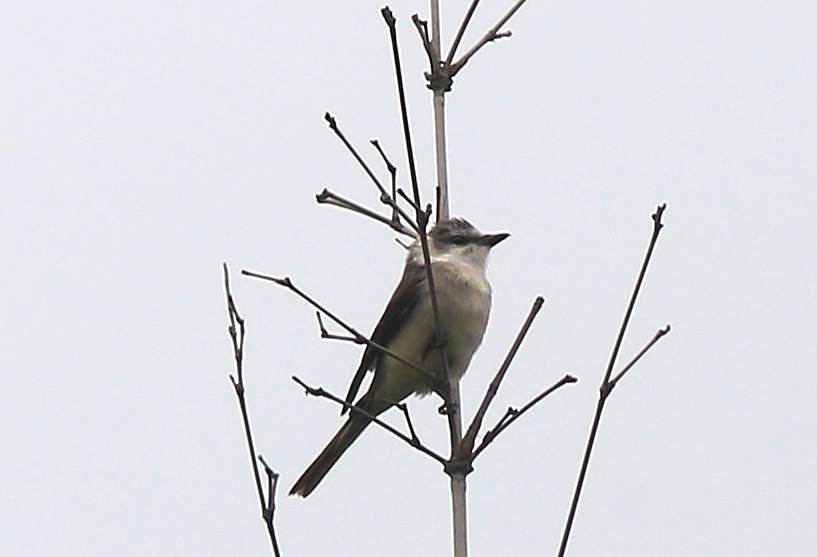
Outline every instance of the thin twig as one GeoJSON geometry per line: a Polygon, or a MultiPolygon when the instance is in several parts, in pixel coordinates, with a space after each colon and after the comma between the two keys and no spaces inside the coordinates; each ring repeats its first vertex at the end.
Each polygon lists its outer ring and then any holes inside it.
{"type": "Polygon", "coordinates": [[[578,379],[568,374],[553,385],[538,395],[518,410],[510,407],[496,425],[491,429],[487,431],[479,446],[474,449],[471,458],[473,460],[481,453],[495,440],[498,435],[529,410],[550,394],[565,385],[577,382],[578,379]]]}
{"type": "MultiPolygon", "coordinates": [[[[382,148],[378,140],[375,138],[370,140],[370,144],[372,144],[378,152],[383,160],[390,175],[391,181],[391,197],[396,203],[397,189],[397,168],[389,159],[382,148]]],[[[396,224],[400,224],[400,220],[399,213],[396,208],[392,207],[392,221],[396,224]]]]}
{"type": "Polygon", "coordinates": [[[445,62],[446,65],[450,65],[467,27],[472,17],[479,2],[479,0],[473,0],[467,11],[454,39],[445,62]]]}
{"type": "MultiPolygon", "coordinates": [[[[422,204],[420,195],[410,129],[396,30],[396,21],[389,8],[385,7],[381,11],[389,28],[404,134],[406,150],[414,199],[419,239],[421,243],[428,283],[435,326],[435,335],[441,351],[446,380],[450,387],[450,374],[439,314],[439,308],[427,236],[428,214],[420,210],[422,204]]],[[[449,419],[452,447],[452,457],[458,455],[461,438],[461,424],[458,428],[456,416],[460,412],[460,408],[455,408],[450,404],[450,389],[449,396],[445,397],[447,405],[447,414],[449,419]]]]}
{"type": "Polygon", "coordinates": [[[279,474],[273,471],[271,467],[267,463],[262,455],[258,454],[258,460],[263,464],[267,478],[267,493],[268,495],[266,508],[264,510],[264,519],[269,524],[273,523],[276,506],[275,502],[276,498],[277,486],[279,478],[279,474]]]}
{"type": "Polygon", "coordinates": [[[474,445],[476,437],[477,437],[485,415],[491,403],[498,392],[500,385],[516,354],[536,317],[544,303],[544,299],[539,295],[535,300],[527,317],[515,339],[506,357],[489,386],[480,405],[471,422],[463,439],[463,453],[469,453],[474,445]]]}
{"type": "Polygon", "coordinates": [[[562,538],[558,555],[564,557],[586,474],[605,403],[611,391],[610,380],[613,368],[644,278],[657,240],[663,225],[661,221],[666,204],[659,205],[652,216],[653,224],[652,236],[633,291],[601,384],[595,413],[578,478],[562,538]]]}
{"type": "Polygon", "coordinates": [[[380,193],[380,202],[390,207],[408,222],[413,228],[413,221],[402,210],[397,204],[396,199],[389,195],[380,181],[373,172],[354,147],[348,140],[340,129],[337,124],[336,118],[327,111],[324,117],[330,128],[342,142],[360,165],[375,185],[380,193]]]}
{"type": "Polygon", "coordinates": [[[407,403],[398,403],[394,405],[402,412],[404,416],[409,430],[411,435],[412,439],[419,443],[419,438],[417,435],[411,419],[407,403]]]}
{"type": "Polygon", "coordinates": [[[280,557],[280,551],[273,521],[274,510],[274,491],[268,491],[268,501],[265,501],[264,493],[257,461],[255,447],[245,395],[245,389],[243,371],[243,363],[244,343],[246,330],[244,320],[240,315],[237,309],[230,288],[229,271],[225,262],[223,266],[224,282],[230,324],[228,328],[233,350],[236,372],[235,376],[229,376],[239,403],[258,497],[262,512],[262,517],[265,523],[275,557],[280,557]]]}
{"type": "Polygon", "coordinates": [[[358,337],[352,336],[338,335],[329,333],[323,323],[320,311],[316,311],[316,315],[319,326],[321,337],[325,339],[352,342],[357,344],[361,344],[358,337]]]}
{"type": "Polygon", "coordinates": [[[442,464],[446,464],[446,459],[431,449],[421,443],[412,430],[412,438],[406,435],[387,423],[381,420],[374,415],[359,407],[344,400],[321,387],[312,387],[307,384],[296,376],[292,376],[293,381],[304,388],[306,394],[320,398],[325,398],[343,406],[346,410],[362,415],[407,443],[411,446],[442,464]]]}
{"type": "Polygon", "coordinates": [[[450,67],[449,73],[452,78],[455,75],[465,66],[472,56],[488,43],[501,38],[510,37],[511,33],[509,31],[503,32],[499,31],[527,0],[518,0],[500,20],[469,50],[455,62],[449,62],[450,67]]]}
{"type": "Polygon", "coordinates": [[[411,18],[414,25],[418,32],[425,52],[426,52],[431,73],[437,71],[439,64],[435,62],[434,49],[432,42],[429,36],[427,21],[420,18],[418,14],[413,14],[411,18]]]}
{"type": "Polygon", "coordinates": [[[404,199],[415,211],[418,211],[419,209],[414,200],[411,199],[402,188],[398,188],[398,195],[404,199]]]}
{"type": "Polygon", "coordinates": [[[405,243],[398,238],[394,238],[395,241],[402,247],[406,250],[409,250],[411,247],[411,245],[405,243]]]}
{"type": "Polygon", "coordinates": [[[279,278],[246,270],[241,270],[243,275],[273,282],[279,285],[287,288],[296,294],[351,334],[356,338],[355,342],[359,344],[364,344],[373,348],[392,358],[424,374],[436,385],[438,381],[436,374],[408,360],[373,341],[360,333],[354,328],[343,321],[332,312],[294,285],[289,277],[279,278]]]}
{"type": "MultiPolygon", "coordinates": [[[[416,238],[416,233],[411,229],[406,227],[398,220],[390,219],[343,197],[325,188],[323,191],[315,196],[318,203],[336,206],[362,215],[387,225],[398,233],[403,234],[412,238],[416,238]]],[[[412,226],[413,222],[409,221],[412,226]]]]}
{"type": "Polygon", "coordinates": [[[615,376],[608,382],[610,391],[638,361],[664,336],[669,333],[671,329],[670,325],[667,325],[663,328],[658,330],[654,336],[634,358],[615,376]]]}

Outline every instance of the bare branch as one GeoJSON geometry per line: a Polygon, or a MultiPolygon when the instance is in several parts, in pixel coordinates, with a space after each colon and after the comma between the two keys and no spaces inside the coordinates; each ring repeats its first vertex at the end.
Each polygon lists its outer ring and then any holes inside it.
{"type": "Polygon", "coordinates": [[[518,410],[510,407],[496,425],[491,429],[487,431],[481,443],[473,452],[471,458],[473,460],[481,453],[495,440],[498,435],[529,410],[550,394],[565,385],[577,382],[577,378],[567,374],[555,384],[538,395],[518,410]]]}
{"type": "Polygon", "coordinates": [[[636,363],[664,336],[669,333],[671,329],[670,325],[667,325],[663,328],[658,330],[654,336],[636,356],[612,379],[608,383],[609,387],[608,391],[612,391],[613,388],[636,363]]]}
{"type": "Polygon", "coordinates": [[[563,557],[565,554],[579,500],[589,464],[590,459],[605,403],[611,391],[610,378],[638,295],[660,232],[663,227],[662,217],[667,205],[663,204],[658,207],[652,216],[653,224],[653,230],[646,254],[622,323],[599,390],[599,396],[582,463],[562,538],[558,555],[563,557]]]}
{"type": "Polygon", "coordinates": [[[264,519],[267,524],[271,526],[273,522],[276,508],[276,498],[277,486],[279,478],[279,474],[273,471],[267,463],[262,455],[258,454],[258,460],[263,464],[267,478],[267,493],[268,495],[266,507],[263,512],[264,519]]]}
{"type": "Polygon", "coordinates": [[[479,0],[473,0],[467,11],[455,37],[445,62],[446,65],[451,65],[454,56],[466,29],[472,17],[479,2],[479,0]]]}
{"type": "MultiPolygon", "coordinates": [[[[315,196],[318,203],[336,206],[365,216],[382,223],[388,226],[399,233],[416,239],[416,233],[411,229],[406,227],[398,220],[388,218],[343,197],[325,188],[323,191],[315,196]]],[[[410,226],[415,226],[412,220],[408,220],[410,226]]],[[[394,208],[392,212],[397,212],[394,208]]]]}
{"type": "MultiPolygon", "coordinates": [[[[266,502],[257,461],[253,436],[245,396],[245,391],[243,371],[243,355],[245,332],[245,322],[238,312],[230,288],[229,271],[225,262],[223,267],[225,294],[226,292],[228,314],[230,323],[228,329],[233,349],[236,371],[236,376],[230,375],[230,379],[239,403],[250,459],[252,466],[256,489],[262,511],[262,517],[265,523],[275,557],[280,557],[280,551],[273,521],[274,503],[266,502]]],[[[274,501],[274,490],[268,490],[268,501],[274,501]]]]}
{"type": "Polygon", "coordinates": [[[431,38],[429,36],[427,21],[420,18],[417,14],[413,14],[411,18],[414,25],[417,30],[428,59],[429,63],[430,72],[433,73],[439,68],[439,64],[435,61],[434,50],[431,38]]]}
{"type": "Polygon", "coordinates": [[[326,112],[324,118],[327,122],[330,128],[346,147],[373,182],[382,196],[388,196],[387,192],[376,176],[354,147],[348,140],[338,126],[336,119],[331,113],[326,112]]]}
{"type": "Polygon", "coordinates": [[[401,216],[414,228],[412,220],[399,207],[395,199],[389,195],[379,180],[351,143],[348,140],[338,126],[335,117],[326,111],[324,119],[328,122],[330,128],[342,142],[360,165],[375,185],[380,193],[380,202],[390,207],[401,216]]]}
{"type": "Polygon", "coordinates": [[[421,443],[412,430],[412,438],[406,435],[387,423],[381,420],[374,415],[361,408],[356,405],[351,404],[326,390],[321,387],[312,387],[308,385],[296,376],[292,376],[293,381],[304,388],[306,394],[320,398],[325,398],[341,405],[352,412],[362,415],[407,443],[414,448],[427,455],[445,466],[446,459],[431,449],[421,443]]]}
{"type": "Polygon", "coordinates": [[[381,146],[378,139],[374,138],[369,141],[376,149],[381,156],[390,174],[394,175],[397,169],[387,156],[381,146]]]}
{"type": "Polygon", "coordinates": [[[500,32],[500,30],[527,0],[518,0],[500,20],[468,51],[454,63],[448,62],[450,66],[449,74],[452,77],[458,73],[467,63],[474,54],[487,44],[498,39],[511,36],[510,31],[500,32]]]}
{"type": "Polygon", "coordinates": [[[417,435],[411,419],[407,403],[398,403],[394,405],[403,413],[409,430],[411,435],[412,440],[419,443],[419,438],[417,435]]]}
{"type": "Polygon", "coordinates": [[[449,389],[448,396],[445,397],[451,437],[452,457],[458,454],[461,440],[461,425],[458,418],[460,409],[451,404],[450,373],[439,315],[439,308],[427,236],[428,214],[420,210],[422,204],[419,189],[406,100],[396,31],[396,21],[389,8],[385,7],[381,10],[384,18],[389,28],[403,127],[405,143],[415,207],[419,239],[421,243],[428,283],[435,326],[435,334],[442,356],[445,374],[449,389]]]}
{"type": "MultiPolygon", "coordinates": [[[[372,144],[378,152],[383,160],[391,177],[391,197],[396,203],[397,191],[397,168],[389,159],[380,145],[379,141],[375,138],[370,140],[370,144],[372,144]]],[[[396,208],[392,207],[392,222],[400,225],[399,213],[396,208]]]]}
{"type": "Polygon", "coordinates": [[[405,192],[402,188],[398,188],[398,195],[404,199],[415,211],[415,212],[420,210],[416,204],[415,201],[410,198],[405,192]]]}
{"type": "Polygon", "coordinates": [[[320,311],[316,311],[316,315],[319,326],[321,337],[325,339],[352,342],[358,344],[362,344],[358,337],[351,336],[337,335],[328,332],[326,328],[323,323],[320,311]]]}
{"type": "Polygon", "coordinates": [[[340,319],[336,315],[293,284],[289,277],[279,278],[246,270],[242,270],[243,275],[273,282],[290,290],[306,301],[356,338],[355,342],[361,344],[365,344],[402,363],[426,375],[429,379],[431,385],[437,387],[439,380],[434,373],[374,342],[340,319]]]}
{"type": "Polygon", "coordinates": [[[501,383],[515,356],[544,302],[543,298],[539,296],[535,300],[531,309],[528,315],[512,345],[506,357],[488,388],[482,401],[472,420],[470,425],[463,439],[463,453],[469,453],[473,447],[483,421],[485,415],[497,393],[501,383]]]}

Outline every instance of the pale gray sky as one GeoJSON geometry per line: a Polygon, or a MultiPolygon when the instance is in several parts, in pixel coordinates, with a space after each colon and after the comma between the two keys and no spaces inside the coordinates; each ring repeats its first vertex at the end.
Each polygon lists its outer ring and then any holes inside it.
{"type": "MultiPolygon", "coordinates": [[[[659,202],[668,202],[665,229],[621,355],[625,361],[665,322],[674,328],[617,390],[608,404],[570,546],[570,555],[810,555],[817,552],[817,310],[817,159],[817,5],[813,2],[531,2],[512,21],[513,38],[489,46],[458,77],[448,103],[453,211],[485,229],[513,232],[490,262],[495,305],[486,340],[464,382],[465,411],[469,415],[537,294],[548,300],[487,418],[490,423],[569,371],[581,378],[516,424],[480,460],[469,484],[471,555],[555,555],[593,411],[597,387],[649,236],[650,214],[659,202]]],[[[227,376],[231,368],[219,264],[289,276],[363,330],[371,330],[400,274],[403,253],[383,226],[315,203],[312,195],[325,187],[375,206],[374,189],[326,127],[321,115],[328,109],[374,164],[366,139],[377,135],[406,176],[387,34],[376,2],[55,1],[9,3],[0,22],[0,169],[4,309],[0,437],[3,441],[0,554],[20,556],[267,555],[268,544],[255,499],[237,407],[227,376]]],[[[371,428],[308,501],[279,497],[277,522],[285,555],[447,555],[450,547],[448,487],[437,465],[371,428]]],[[[248,323],[247,384],[258,445],[288,487],[340,424],[336,406],[304,396],[288,378],[293,373],[342,394],[358,361],[359,347],[319,341],[312,310],[284,290],[235,276],[235,295],[248,323]]],[[[423,83],[424,59],[408,16],[429,10],[425,1],[393,1],[399,24],[422,184],[427,197],[433,188],[430,96],[423,83]]],[[[445,451],[446,429],[429,399],[411,403],[418,429],[427,443],[445,451]]],[[[511,2],[481,4],[464,45],[469,46],[511,2]]],[[[443,3],[447,44],[468,1],[443,3]]]]}

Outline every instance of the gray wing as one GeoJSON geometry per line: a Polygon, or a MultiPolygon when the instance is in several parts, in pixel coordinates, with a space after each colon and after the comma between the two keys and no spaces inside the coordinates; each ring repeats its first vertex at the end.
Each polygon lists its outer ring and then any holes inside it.
{"type": "MultiPolygon", "coordinates": [[[[388,346],[401,326],[409,317],[417,305],[422,284],[426,279],[426,275],[423,271],[423,266],[409,262],[406,266],[403,275],[375,329],[370,338],[375,343],[384,347],[388,346]]],[[[349,404],[353,403],[367,371],[374,367],[380,353],[377,349],[367,345],[359,366],[353,378],[345,399],[349,404]]],[[[349,410],[345,406],[340,414],[344,414],[349,410]]]]}

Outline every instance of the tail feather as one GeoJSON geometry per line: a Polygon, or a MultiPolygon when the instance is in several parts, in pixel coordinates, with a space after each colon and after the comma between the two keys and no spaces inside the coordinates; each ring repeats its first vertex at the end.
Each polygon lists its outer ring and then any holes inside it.
{"type": "Polygon", "coordinates": [[[360,435],[370,422],[367,418],[359,415],[351,415],[346,422],[323,450],[296,482],[290,491],[290,495],[295,495],[306,497],[313,491],[348,448],[360,435]]]}

